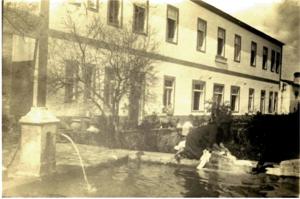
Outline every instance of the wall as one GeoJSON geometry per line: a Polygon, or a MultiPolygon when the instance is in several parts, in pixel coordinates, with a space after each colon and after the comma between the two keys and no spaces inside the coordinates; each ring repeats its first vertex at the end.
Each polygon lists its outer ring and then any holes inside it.
{"type": "MultiPolygon", "coordinates": [[[[195,112],[191,112],[192,80],[202,80],[206,82],[206,86],[205,99],[209,101],[212,97],[213,83],[225,84],[225,91],[224,102],[229,101],[230,97],[230,86],[240,86],[240,106],[238,114],[244,114],[248,112],[248,96],[249,88],[255,88],[254,112],[259,111],[260,93],[261,90],[266,90],[266,110],[268,106],[269,91],[273,91],[279,92],[279,87],[275,82],[279,80],[279,74],[270,71],[270,62],[271,50],[281,51],[280,47],[231,22],[216,14],[190,1],[181,1],[176,3],[168,2],[179,9],[179,16],[178,43],[176,44],[166,42],[166,20],[167,4],[154,1],[149,1],[149,29],[154,29],[156,32],[155,39],[159,44],[159,54],[163,56],[164,62],[160,57],[155,67],[159,79],[150,89],[154,96],[152,99],[146,99],[145,114],[150,114],[154,112],[162,113],[163,76],[168,75],[176,77],[175,96],[175,115],[202,114],[207,113],[195,112]],[[225,56],[227,59],[227,63],[223,64],[216,63],[215,59],[217,48],[217,30],[219,26],[226,30],[226,37],[225,56]],[[196,50],[197,33],[196,29],[198,17],[207,21],[207,30],[206,49],[205,53],[196,50]],[[242,36],[242,50],[240,63],[233,61],[234,48],[233,47],[235,34],[242,36]],[[256,67],[250,67],[250,55],[251,41],[257,42],[257,50],[256,67]],[[268,70],[262,70],[262,49],[264,45],[269,48],[268,70]],[[200,66],[196,68],[181,63],[187,60],[191,65],[200,66]],[[265,81],[251,79],[249,75],[255,77],[264,78],[265,81]],[[230,75],[227,71],[231,71],[235,73],[230,75]]],[[[90,16],[99,15],[103,18],[102,24],[107,24],[107,4],[104,0],[99,2],[99,12],[88,11],[86,12],[83,5],[80,7],[64,3],[59,3],[51,5],[50,28],[64,32],[66,31],[63,24],[67,13],[74,17],[78,23],[88,23],[90,16]]],[[[133,1],[123,1],[123,25],[131,24],[133,17],[133,1]]],[[[70,108],[77,107],[71,105],[70,108]]],[[[280,104],[280,98],[278,104],[280,104]]]]}
{"type": "MultiPolygon", "coordinates": [[[[230,102],[230,86],[240,86],[240,107],[239,112],[233,114],[243,114],[248,113],[248,96],[249,88],[255,89],[254,100],[254,113],[260,110],[260,96],[261,90],[266,90],[266,100],[265,109],[267,112],[269,93],[269,91],[274,91],[279,93],[279,86],[275,84],[229,75],[207,71],[182,65],[165,62],[162,62],[157,65],[156,69],[159,78],[156,84],[151,88],[152,92],[157,94],[156,98],[147,103],[146,111],[149,115],[153,112],[160,113],[162,112],[163,104],[163,86],[164,76],[166,75],[175,77],[175,103],[174,115],[187,115],[191,114],[198,115],[209,114],[205,112],[192,112],[192,80],[201,80],[206,82],[205,93],[205,100],[210,101],[213,95],[213,87],[214,83],[223,84],[224,86],[224,102],[230,102]]],[[[280,104],[279,100],[278,104],[280,104]]]]}

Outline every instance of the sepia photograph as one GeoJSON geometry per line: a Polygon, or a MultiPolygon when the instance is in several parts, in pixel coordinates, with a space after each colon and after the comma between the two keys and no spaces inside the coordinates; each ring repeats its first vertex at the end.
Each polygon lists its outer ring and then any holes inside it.
{"type": "Polygon", "coordinates": [[[176,198],[187,197],[206,198],[283,197],[300,198],[300,156],[300,0],[69,0],[2,0],[2,197],[171,197],[176,198]]]}

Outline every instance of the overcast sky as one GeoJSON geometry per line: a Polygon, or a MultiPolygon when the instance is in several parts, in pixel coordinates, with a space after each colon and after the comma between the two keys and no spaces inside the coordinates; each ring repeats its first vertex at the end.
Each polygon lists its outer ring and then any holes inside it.
{"type": "Polygon", "coordinates": [[[300,0],[203,0],[206,2],[224,11],[258,29],[275,38],[285,43],[283,51],[283,74],[282,78],[285,79],[293,80],[293,73],[297,71],[300,72],[300,24],[300,0]]]}
{"type": "Polygon", "coordinates": [[[246,10],[252,9],[259,6],[263,6],[267,5],[269,6],[275,3],[278,3],[282,1],[283,0],[238,0],[203,0],[206,2],[226,12],[230,14],[234,14],[241,11],[246,10]]]}

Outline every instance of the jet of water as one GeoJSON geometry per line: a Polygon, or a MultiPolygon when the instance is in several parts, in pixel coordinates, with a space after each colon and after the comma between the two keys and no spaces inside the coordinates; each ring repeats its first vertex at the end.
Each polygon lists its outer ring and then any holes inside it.
{"type": "Polygon", "coordinates": [[[72,139],[67,135],[63,133],[60,134],[60,135],[67,139],[72,145],[76,152],[80,162],[84,178],[85,181],[87,186],[87,190],[89,193],[96,192],[97,189],[95,187],[91,186],[89,182],[88,181],[88,180],[85,169],[80,153],[77,146],[76,145],[72,139]]]}

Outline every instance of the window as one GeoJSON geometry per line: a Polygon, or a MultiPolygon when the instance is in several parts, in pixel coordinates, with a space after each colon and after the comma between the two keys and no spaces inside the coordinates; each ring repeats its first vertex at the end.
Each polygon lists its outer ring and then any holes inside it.
{"type": "Polygon", "coordinates": [[[168,5],[167,8],[167,40],[168,42],[177,43],[178,29],[178,17],[179,13],[178,9],[172,6],[168,5]]]}
{"type": "Polygon", "coordinates": [[[90,10],[94,11],[98,11],[99,7],[99,0],[87,0],[87,8],[90,10]]]}
{"type": "Polygon", "coordinates": [[[93,64],[85,64],[87,65],[83,68],[84,82],[84,100],[90,99],[94,93],[92,89],[93,89],[94,78],[94,73],[95,65],[93,64]]]}
{"type": "Polygon", "coordinates": [[[192,100],[193,98],[192,106],[192,110],[195,111],[203,111],[204,109],[204,91],[205,83],[200,81],[193,81],[193,87],[192,100]]]}
{"type": "Polygon", "coordinates": [[[271,71],[274,72],[275,60],[275,52],[273,49],[271,52],[271,71]]]}
{"type": "Polygon", "coordinates": [[[173,100],[174,94],[174,90],[175,78],[171,77],[165,77],[164,84],[163,102],[164,109],[163,112],[167,112],[171,110],[173,110],[174,106],[173,104],[174,98],[173,100]]]}
{"type": "Polygon", "coordinates": [[[77,78],[78,68],[78,64],[77,62],[72,60],[68,60],[65,64],[65,92],[64,101],[65,103],[69,103],[73,101],[78,99],[78,83],[77,78]]]}
{"type": "Polygon", "coordinates": [[[276,92],[274,92],[274,105],[273,109],[276,113],[278,110],[277,111],[278,104],[278,93],[276,92]]]}
{"type": "Polygon", "coordinates": [[[109,0],[108,5],[108,23],[115,26],[121,26],[122,9],[122,5],[121,0],[109,0]]]}
{"type": "Polygon", "coordinates": [[[231,98],[230,102],[231,106],[231,110],[234,112],[238,112],[239,110],[239,100],[240,88],[236,86],[232,86],[231,89],[231,98]]]}
{"type": "Polygon", "coordinates": [[[269,96],[269,102],[268,106],[269,104],[268,108],[268,112],[271,113],[273,112],[273,93],[274,92],[270,91],[269,96]]]}
{"type": "Polygon", "coordinates": [[[239,35],[235,35],[234,44],[234,61],[240,62],[241,58],[241,37],[239,35]]]}
{"type": "Polygon", "coordinates": [[[217,49],[217,55],[223,57],[225,57],[225,42],[226,34],[225,30],[219,27],[218,30],[218,34],[217,49]]]}
{"type": "Polygon", "coordinates": [[[268,48],[267,47],[263,47],[263,57],[262,68],[265,70],[267,70],[267,66],[268,56],[268,48]]]}
{"type": "Polygon", "coordinates": [[[276,55],[276,73],[279,73],[280,65],[281,61],[281,57],[279,52],[277,52],[276,55]]]}
{"type": "Polygon", "coordinates": [[[257,44],[255,42],[251,42],[251,56],[250,65],[252,66],[256,66],[256,62],[257,48],[257,44]]]}
{"type": "Polygon", "coordinates": [[[263,90],[261,91],[260,106],[260,112],[263,113],[265,112],[265,97],[266,93],[265,90],[263,90]]]}
{"type": "Polygon", "coordinates": [[[222,85],[215,84],[213,90],[213,102],[219,105],[221,105],[223,102],[223,96],[224,90],[224,86],[222,85]]]}
{"type": "Polygon", "coordinates": [[[202,20],[203,19],[198,18],[197,31],[197,49],[201,51],[205,52],[206,48],[206,29],[207,25],[206,21],[202,20]]]}
{"type": "Polygon", "coordinates": [[[138,5],[134,5],[134,10],[133,27],[133,31],[137,33],[147,33],[147,12],[148,4],[144,5],[146,6],[138,5]]]}
{"type": "Polygon", "coordinates": [[[114,73],[113,69],[109,67],[105,67],[104,84],[104,104],[108,106],[112,104],[112,99],[114,88],[114,73]]]}
{"type": "Polygon", "coordinates": [[[250,88],[249,91],[248,107],[248,112],[250,112],[250,113],[254,111],[254,91],[256,91],[252,88],[250,88]]]}

